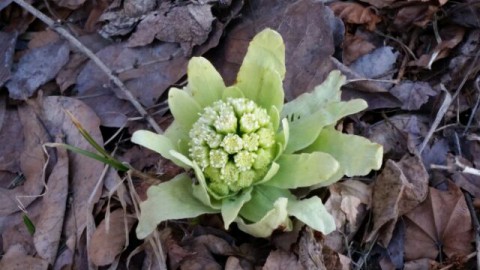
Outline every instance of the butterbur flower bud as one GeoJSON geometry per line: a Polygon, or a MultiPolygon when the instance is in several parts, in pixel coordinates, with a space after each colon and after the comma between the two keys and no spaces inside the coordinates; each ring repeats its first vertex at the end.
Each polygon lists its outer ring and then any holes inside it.
{"type": "Polygon", "coordinates": [[[221,191],[216,195],[223,196],[237,192],[243,188],[247,188],[257,179],[261,179],[267,170],[265,170],[273,160],[272,155],[260,155],[260,160],[256,161],[259,147],[262,147],[261,151],[270,152],[275,142],[274,132],[268,115],[265,110],[259,107],[252,101],[245,98],[229,98],[225,101],[217,101],[211,106],[204,108],[202,113],[194,124],[190,133],[189,156],[204,172],[207,184],[213,192],[221,191]],[[216,172],[211,175],[208,167],[220,169],[220,173],[216,172]],[[204,119],[216,117],[212,122],[204,119]],[[227,185],[220,185],[223,181],[227,185]],[[242,183],[237,183],[240,178],[242,183]],[[199,140],[198,136],[204,138],[199,140]],[[255,168],[251,167],[256,164],[255,168]]]}
{"type": "Polygon", "coordinates": [[[314,188],[331,184],[345,176],[366,175],[373,169],[379,169],[382,161],[382,147],[359,136],[343,134],[335,129],[336,122],[346,116],[359,112],[367,107],[366,101],[357,99],[344,102],[340,98],[340,88],[346,81],[339,71],[332,71],[321,85],[285,104],[282,82],[285,77],[285,48],[281,36],[269,28],[254,36],[241,66],[235,84],[227,87],[220,75],[207,59],[195,57],[190,60],[187,71],[188,79],[187,91],[174,88],[169,90],[168,101],[174,121],[163,135],[141,130],[133,134],[132,141],[156,151],[179,166],[194,172],[194,178],[185,172],[171,180],[149,188],[148,199],[140,204],[141,213],[136,233],[142,239],[156,229],[158,223],[171,219],[191,218],[206,213],[220,213],[226,230],[232,222],[237,223],[238,228],[256,237],[268,237],[276,228],[287,231],[292,228],[291,216],[298,219],[312,228],[326,234],[335,230],[335,222],[318,197],[298,198],[289,191],[301,187],[314,188]]]}

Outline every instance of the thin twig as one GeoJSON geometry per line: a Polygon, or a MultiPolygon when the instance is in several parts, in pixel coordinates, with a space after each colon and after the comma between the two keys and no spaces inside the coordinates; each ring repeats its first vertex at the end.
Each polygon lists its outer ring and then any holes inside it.
{"type": "Polygon", "coordinates": [[[477,77],[474,84],[477,91],[477,99],[468,121],[468,122],[464,130],[463,135],[465,136],[467,132],[470,127],[473,120],[479,107],[480,103],[480,85],[479,87],[480,78],[478,75],[477,77]]]}
{"type": "Polygon", "coordinates": [[[124,84],[118,77],[114,75],[113,71],[99,58],[89,49],[85,46],[75,37],[67,30],[40,11],[31,5],[27,3],[23,0],[12,0],[22,7],[34,16],[39,19],[43,22],[49,27],[55,31],[61,36],[67,40],[80,51],[83,53],[99,67],[108,77],[120,90],[128,99],[131,103],[136,109],[148,122],[157,133],[162,133],[163,131],[160,127],[137,100],[124,84]]]}
{"type": "Polygon", "coordinates": [[[468,192],[464,192],[464,194],[467,204],[468,208],[470,212],[473,224],[474,225],[475,237],[476,250],[477,270],[480,270],[480,223],[475,209],[474,209],[472,197],[468,192]]]}
{"type": "Polygon", "coordinates": [[[422,153],[428,142],[437,128],[439,126],[440,122],[447,111],[451,104],[453,99],[450,94],[445,88],[443,85],[441,85],[442,89],[445,93],[445,98],[440,108],[437,113],[436,117],[430,129],[427,134],[427,135],[421,145],[420,150],[419,148],[419,153],[422,153]]]}

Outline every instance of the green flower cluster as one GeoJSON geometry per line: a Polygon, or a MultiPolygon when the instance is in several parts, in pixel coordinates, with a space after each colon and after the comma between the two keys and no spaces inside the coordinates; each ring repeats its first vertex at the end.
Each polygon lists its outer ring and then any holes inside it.
{"type": "Polygon", "coordinates": [[[252,101],[245,98],[227,98],[226,101],[218,100],[211,106],[204,108],[203,112],[190,131],[189,154],[190,158],[199,165],[204,172],[209,188],[220,196],[224,196],[250,186],[256,181],[262,179],[273,159],[273,147],[275,143],[275,133],[269,116],[266,110],[260,107],[252,101]]]}
{"type": "Polygon", "coordinates": [[[344,176],[365,175],[381,166],[383,150],[381,146],[359,136],[345,134],[335,129],[336,123],[345,116],[360,112],[368,106],[361,98],[342,102],[340,88],[346,81],[339,71],[332,71],[321,85],[291,101],[284,104],[283,80],[285,76],[285,48],[281,35],[270,29],[266,29],[253,38],[233,86],[226,86],[222,78],[209,61],[201,57],[195,57],[190,60],[187,71],[188,85],[183,89],[169,89],[168,104],[174,120],[163,135],[144,130],[135,131],[132,137],[133,142],[158,152],[164,157],[187,170],[192,170],[195,174],[182,173],[171,180],[149,188],[147,192],[148,199],[140,204],[141,213],[136,235],[142,239],[152,232],[161,221],[194,217],[207,213],[220,213],[226,230],[234,221],[240,229],[256,237],[268,237],[275,229],[292,230],[291,216],[325,234],[335,231],[335,221],[327,211],[319,197],[299,198],[290,192],[290,188],[326,186],[339,180],[344,176]]]}

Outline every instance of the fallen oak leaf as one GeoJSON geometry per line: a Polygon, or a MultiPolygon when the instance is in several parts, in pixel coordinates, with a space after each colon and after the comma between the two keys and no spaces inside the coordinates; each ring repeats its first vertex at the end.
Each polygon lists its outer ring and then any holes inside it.
{"type": "Polygon", "coordinates": [[[466,256],[473,251],[473,233],[470,213],[466,204],[462,191],[452,183],[448,182],[448,191],[441,191],[434,188],[429,188],[429,193],[427,199],[404,218],[406,226],[405,255],[405,260],[414,260],[424,258],[435,259],[441,251],[447,258],[466,256]]]}

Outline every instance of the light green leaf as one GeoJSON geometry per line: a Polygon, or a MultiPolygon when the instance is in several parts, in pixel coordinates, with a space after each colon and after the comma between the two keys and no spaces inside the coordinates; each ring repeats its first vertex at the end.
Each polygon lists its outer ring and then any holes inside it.
{"type": "Polygon", "coordinates": [[[228,98],[244,98],[244,95],[240,89],[236,86],[228,86],[224,91],[222,97],[223,100],[225,100],[228,98]]]}
{"type": "Polygon", "coordinates": [[[303,118],[297,119],[290,124],[291,126],[290,134],[292,139],[286,144],[285,153],[293,153],[310,145],[318,136],[323,127],[324,127],[321,123],[324,118],[326,114],[324,110],[318,110],[317,112],[304,116],[303,118]]]}
{"type": "Polygon", "coordinates": [[[178,151],[184,155],[188,155],[189,154],[188,149],[189,149],[188,142],[189,138],[188,134],[189,130],[186,128],[180,125],[177,121],[173,121],[170,126],[166,129],[163,135],[164,135],[171,140],[171,141],[175,146],[178,151]]]}
{"type": "Polygon", "coordinates": [[[279,126],[280,122],[280,118],[279,112],[275,106],[271,106],[270,111],[269,109],[268,113],[270,117],[270,120],[272,124],[274,130],[277,130],[279,126]]]}
{"type": "Polygon", "coordinates": [[[333,70],[335,71],[330,72],[325,81],[321,84],[315,87],[311,93],[305,93],[301,95],[295,99],[285,104],[281,116],[282,118],[286,117],[288,118],[292,116],[292,115],[297,116],[304,116],[313,113],[327,104],[333,102],[340,102],[340,96],[341,94],[340,89],[343,84],[345,84],[346,78],[337,70],[333,70]]]}
{"type": "Polygon", "coordinates": [[[244,190],[236,196],[231,197],[223,199],[221,208],[221,212],[224,223],[224,227],[227,231],[232,222],[236,219],[243,205],[251,199],[251,195],[252,187],[244,190]]]}
{"type": "Polygon", "coordinates": [[[330,103],[315,111],[306,115],[294,115],[290,116],[290,128],[291,138],[288,143],[285,153],[293,153],[310,145],[318,136],[323,127],[337,123],[341,118],[359,112],[367,107],[367,103],[361,99],[355,99],[347,102],[342,102],[330,103]]]}
{"type": "Polygon", "coordinates": [[[259,181],[255,183],[254,184],[254,185],[258,185],[268,181],[273,177],[275,176],[278,171],[280,167],[277,162],[272,162],[268,171],[263,178],[259,181]]]}
{"type": "Polygon", "coordinates": [[[181,174],[169,181],[155,186],[151,186],[147,192],[148,199],[145,201],[140,203],[141,215],[140,213],[139,223],[136,230],[137,236],[140,240],[144,238],[154,231],[158,224],[165,220],[189,218],[195,217],[207,213],[218,213],[219,211],[206,206],[192,196],[192,182],[186,174],[181,174]]]}
{"type": "Polygon", "coordinates": [[[221,76],[210,62],[206,59],[202,57],[193,57],[189,62],[187,71],[188,79],[188,86],[190,89],[193,97],[201,107],[205,107],[210,106],[213,102],[221,99],[224,88],[225,90],[225,85],[221,76]]]}
{"type": "Polygon", "coordinates": [[[181,161],[190,167],[194,169],[195,174],[198,184],[193,184],[193,195],[199,200],[206,205],[212,208],[216,209],[220,209],[220,202],[215,198],[211,198],[208,191],[209,190],[207,186],[205,177],[202,171],[196,162],[192,161],[185,156],[175,150],[171,150],[170,153],[172,156],[181,161]]]}
{"type": "Polygon", "coordinates": [[[290,198],[294,199],[293,195],[291,194],[289,190],[273,187],[261,185],[256,185],[251,194],[251,199],[247,202],[244,205],[240,211],[240,216],[241,216],[250,222],[256,222],[260,220],[274,207],[274,203],[281,197],[286,198],[290,198]]]}
{"type": "Polygon", "coordinates": [[[323,129],[320,134],[313,144],[303,151],[309,153],[319,151],[328,153],[334,157],[340,164],[341,171],[349,177],[357,175],[366,175],[372,170],[378,170],[381,166],[382,162],[383,148],[381,145],[372,142],[365,138],[359,136],[344,134],[331,127],[323,129]]]}
{"type": "Polygon", "coordinates": [[[164,135],[155,133],[147,130],[139,130],[134,132],[131,139],[132,142],[138,144],[156,152],[163,156],[165,158],[170,160],[179,166],[185,168],[191,167],[180,160],[171,155],[171,150],[177,149],[170,139],[164,135]]]}
{"type": "Polygon", "coordinates": [[[282,128],[276,135],[276,142],[280,144],[281,145],[276,157],[275,156],[275,160],[282,154],[283,154],[287,147],[287,146],[290,142],[289,143],[290,135],[290,128],[288,120],[285,118],[283,119],[282,120],[282,128]]]}
{"type": "Polygon", "coordinates": [[[283,102],[283,92],[281,83],[285,76],[285,48],[281,35],[270,29],[265,29],[254,37],[250,44],[246,55],[238,73],[236,86],[240,87],[246,98],[253,100],[265,108],[270,108],[271,105],[275,105],[280,112],[282,110],[283,102]],[[279,104],[278,100],[282,100],[279,104]]]}
{"type": "Polygon", "coordinates": [[[272,205],[274,206],[262,219],[255,223],[250,224],[246,224],[240,216],[236,219],[239,229],[256,237],[261,237],[265,238],[270,236],[274,230],[278,229],[282,229],[284,231],[291,231],[292,227],[292,223],[288,216],[287,209],[286,211],[288,200],[287,198],[280,198],[272,205]]]}
{"type": "Polygon", "coordinates": [[[322,202],[318,197],[315,196],[310,198],[302,200],[289,200],[287,208],[288,214],[294,216],[301,221],[312,228],[323,233],[325,235],[330,233],[336,229],[334,218],[328,212],[324,206],[322,202]]]}
{"type": "Polygon", "coordinates": [[[198,119],[201,112],[201,106],[185,91],[175,88],[170,88],[168,96],[168,102],[170,110],[175,120],[182,126],[189,129],[196,121],[198,119]]]}
{"type": "Polygon", "coordinates": [[[257,94],[254,99],[257,103],[264,108],[268,109],[273,106],[279,111],[281,111],[283,107],[284,101],[284,93],[282,79],[277,71],[266,69],[263,74],[262,82],[261,86],[257,90],[257,94]]]}
{"type": "Polygon", "coordinates": [[[276,161],[280,164],[280,168],[276,175],[269,181],[262,184],[265,185],[286,189],[311,186],[321,183],[329,179],[339,168],[339,163],[330,155],[326,153],[316,152],[311,153],[293,154],[284,154],[276,161]]]}

